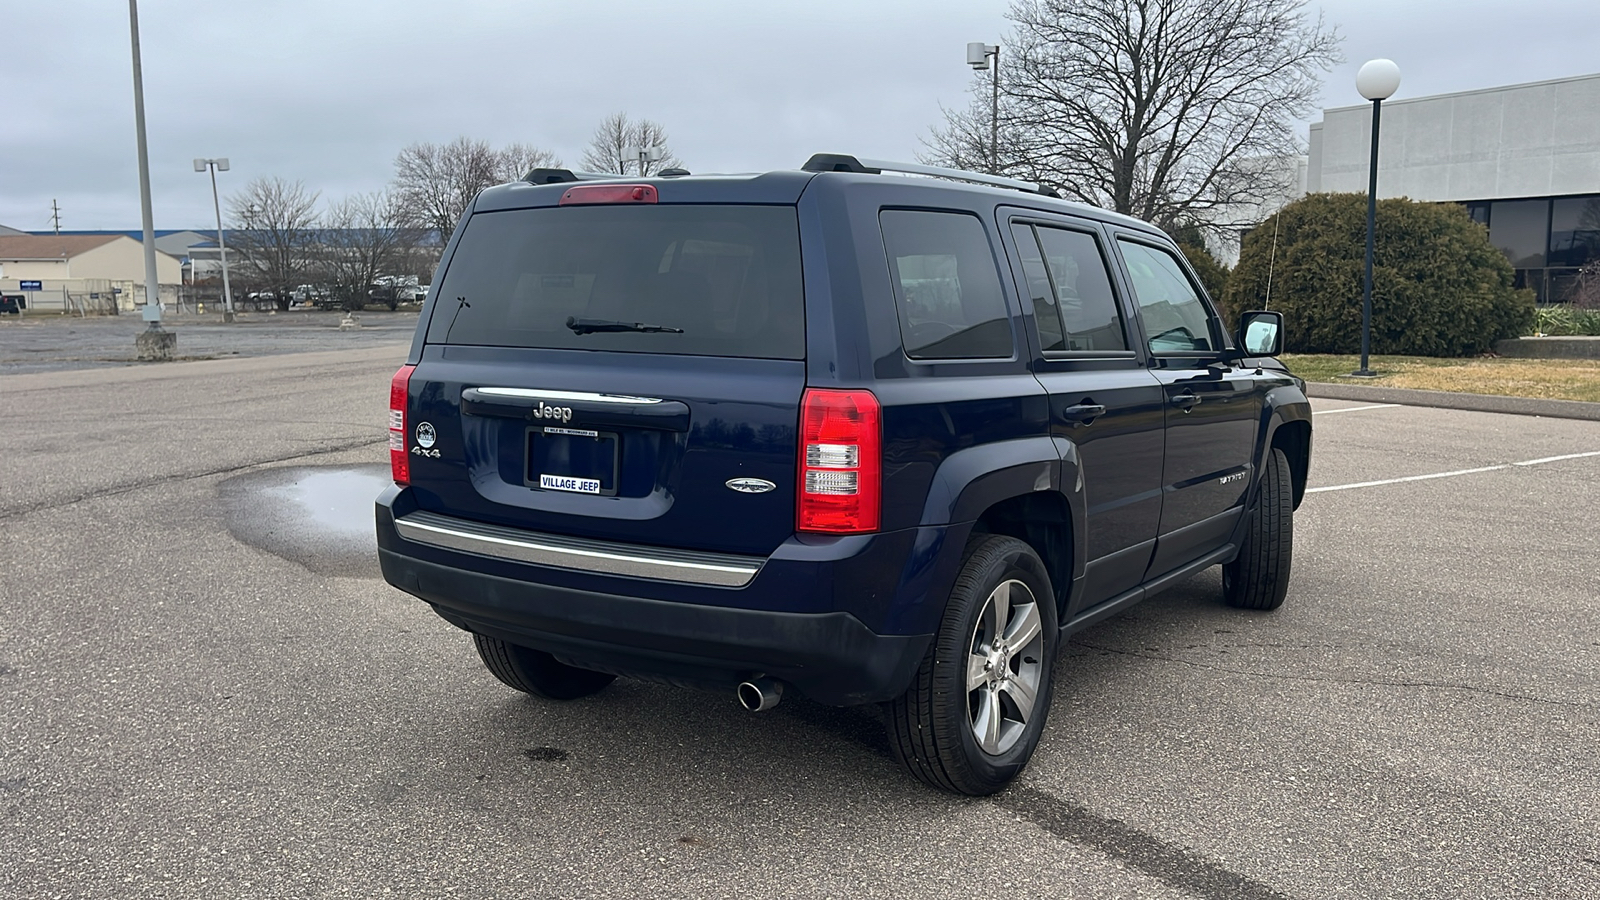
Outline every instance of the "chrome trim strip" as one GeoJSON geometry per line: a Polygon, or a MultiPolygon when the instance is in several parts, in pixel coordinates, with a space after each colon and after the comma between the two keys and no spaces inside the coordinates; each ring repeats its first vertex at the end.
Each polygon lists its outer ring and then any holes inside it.
{"type": "Polygon", "coordinates": [[[534,389],[507,387],[478,387],[474,389],[487,395],[531,399],[560,400],[632,405],[656,404],[663,403],[663,399],[600,393],[534,389]]]}
{"type": "Polygon", "coordinates": [[[543,534],[461,520],[429,512],[417,512],[394,520],[397,530],[405,540],[479,555],[602,574],[623,575],[686,583],[730,587],[742,587],[755,577],[764,561],[760,558],[684,551],[652,551],[646,548],[543,534]]]}

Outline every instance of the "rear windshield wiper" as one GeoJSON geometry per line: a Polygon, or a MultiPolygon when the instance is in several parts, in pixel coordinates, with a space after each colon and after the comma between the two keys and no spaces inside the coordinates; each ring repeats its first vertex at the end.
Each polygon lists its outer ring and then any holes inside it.
{"type": "Polygon", "coordinates": [[[574,317],[569,317],[566,322],[566,326],[578,335],[601,332],[683,333],[683,329],[668,326],[597,319],[581,319],[574,317]]]}

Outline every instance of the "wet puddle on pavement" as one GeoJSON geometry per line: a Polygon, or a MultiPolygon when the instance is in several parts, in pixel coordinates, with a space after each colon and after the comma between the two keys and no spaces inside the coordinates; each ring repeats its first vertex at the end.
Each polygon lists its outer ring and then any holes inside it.
{"type": "Polygon", "coordinates": [[[226,480],[218,487],[229,531],[236,539],[304,566],[323,575],[378,577],[373,506],[376,498],[391,482],[387,465],[279,468],[247,473],[226,480]]]}

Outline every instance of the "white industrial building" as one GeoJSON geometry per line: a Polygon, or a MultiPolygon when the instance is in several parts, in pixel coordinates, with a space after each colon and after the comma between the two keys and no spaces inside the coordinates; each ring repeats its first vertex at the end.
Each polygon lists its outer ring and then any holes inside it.
{"type": "MultiPolygon", "coordinates": [[[[144,302],[145,287],[143,243],[120,233],[99,234],[42,234],[0,235],[0,292],[25,298],[29,309],[59,310],[108,308],[113,302],[124,311],[144,302]]],[[[160,250],[156,251],[158,282],[164,303],[175,303],[182,278],[181,260],[160,250]]]]}

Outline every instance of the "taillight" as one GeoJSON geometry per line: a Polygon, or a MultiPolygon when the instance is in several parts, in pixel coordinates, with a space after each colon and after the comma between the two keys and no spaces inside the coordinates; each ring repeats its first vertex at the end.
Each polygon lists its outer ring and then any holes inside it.
{"type": "Polygon", "coordinates": [[[873,394],[863,390],[807,390],[802,400],[797,530],[838,534],[871,532],[879,529],[881,501],[881,407],[873,394]]]}
{"type": "Polygon", "coordinates": [[[657,189],[653,185],[645,184],[597,184],[576,186],[565,191],[558,205],[570,205],[620,203],[658,203],[657,189]]]}
{"type": "Polygon", "coordinates": [[[415,367],[411,365],[403,365],[391,379],[389,411],[389,446],[393,481],[398,485],[405,486],[409,484],[409,457],[406,450],[406,439],[408,423],[407,408],[410,377],[415,367]]]}

